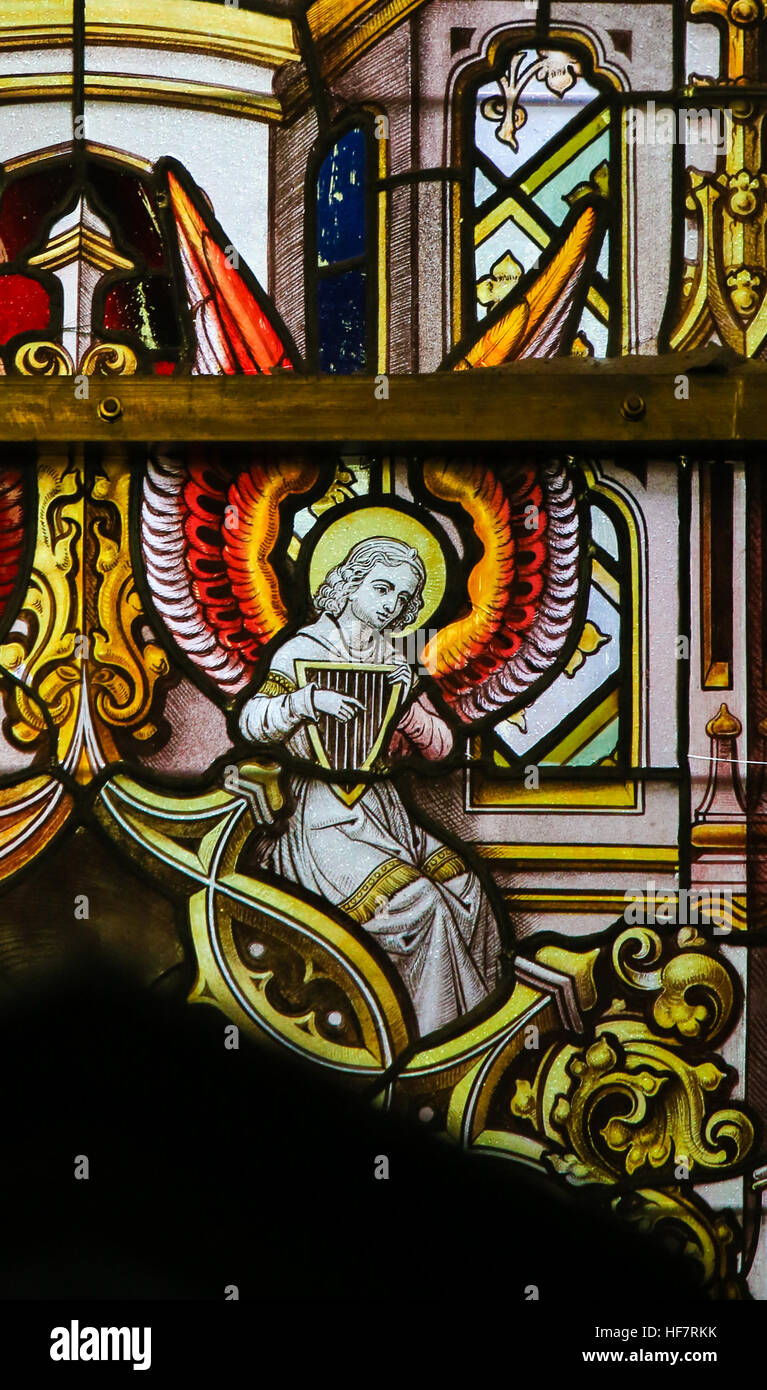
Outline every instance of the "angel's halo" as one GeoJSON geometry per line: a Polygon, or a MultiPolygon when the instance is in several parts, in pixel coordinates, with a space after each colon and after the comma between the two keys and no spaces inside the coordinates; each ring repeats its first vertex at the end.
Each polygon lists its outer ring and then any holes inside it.
{"type": "Polygon", "coordinates": [[[426,625],[440,606],[445,593],[447,574],[445,557],[441,546],[434,534],[422,523],[408,512],[386,506],[368,506],[337,517],[318,538],[310,560],[309,579],[311,594],[315,595],[328,574],[344,560],[354,546],[362,541],[376,536],[389,537],[409,545],[418,551],[424,565],[426,577],[423,593],[423,605],[416,622],[401,630],[400,636],[417,630],[426,625]]]}

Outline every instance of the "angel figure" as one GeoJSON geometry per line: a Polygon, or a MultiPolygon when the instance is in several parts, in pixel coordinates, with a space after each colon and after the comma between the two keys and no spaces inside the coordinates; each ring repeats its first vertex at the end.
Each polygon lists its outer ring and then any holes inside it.
{"type": "MultiPolygon", "coordinates": [[[[292,776],[293,813],[279,838],[264,842],[265,861],[274,872],[310,889],[341,909],[373,935],[394,963],[406,986],[422,1035],[434,1030],[479,1004],[495,986],[501,943],[494,914],[479,880],[456,853],[413,822],[392,780],[384,777],[369,783],[350,805],[330,782],[303,773],[292,776]]],[[[350,727],[365,722],[366,705],[350,691],[364,689],[353,677],[354,668],[392,667],[378,676],[410,693],[415,675],[390,639],[417,619],[427,573],[417,549],[386,535],[359,541],[323,581],[314,597],[315,618],[274,652],[265,682],[243,707],[239,726],[244,737],[260,744],[283,743],[297,756],[308,761],[314,755],[308,729],[324,718],[345,731],[347,746],[356,743],[358,759],[364,745],[360,731],[350,727]],[[334,688],[321,688],[317,680],[301,680],[302,673],[329,669],[351,676],[334,688]]],[[[452,733],[426,698],[411,704],[397,726],[397,735],[430,758],[443,757],[452,747],[452,733]]],[[[365,694],[382,708],[381,691],[368,682],[365,694]]]]}
{"type": "MultiPolygon", "coordinates": [[[[437,632],[420,658],[429,678],[415,690],[413,670],[402,657],[399,634],[423,620],[433,574],[428,526],[406,532],[415,545],[388,534],[349,533],[345,557],[315,548],[311,620],[288,635],[288,611],[299,599],[278,556],[281,508],[321,485],[320,467],[307,461],[253,461],[237,471],[204,454],[181,459],[154,455],[146,465],[141,512],[142,546],[151,604],[182,652],[224,700],[245,695],[269,650],[269,670],[239,709],[240,735],[261,747],[281,745],[293,754],[291,811],[273,833],[264,830],[256,849],[265,867],[325,899],[374,936],[404,981],[421,1035],[440,1028],[481,1003],[497,984],[500,959],[499,925],[479,878],[455,850],[413,821],[388,770],[403,751],[437,762],[471,731],[496,722],[555,678],[575,642],[582,556],[579,511],[569,467],[556,461],[495,466],[426,461],[421,467],[422,486],[435,503],[464,509],[479,544],[462,599],[456,586],[456,616],[437,632]],[[439,692],[439,714],[428,693],[439,692]]],[[[337,540],[347,522],[342,504],[335,522],[337,540]]]]}

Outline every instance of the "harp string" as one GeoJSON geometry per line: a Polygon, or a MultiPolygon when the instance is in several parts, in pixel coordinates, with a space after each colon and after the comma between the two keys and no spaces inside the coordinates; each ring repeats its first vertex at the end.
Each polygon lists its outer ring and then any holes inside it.
{"type": "MultiPolygon", "coordinates": [[[[342,765],[343,770],[347,770],[349,766],[349,747],[350,723],[348,722],[342,726],[344,734],[343,759],[342,765]]],[[[349,672],[345,670],[342,674],[343,682],[343,693],[345,696],[349,694],[349,672]]]]}
{"type": "MultiPolygon", "coordinates": [[[[355,713],[352,718],[351,722],[352,740],[352,768],[356,768],[359,764],[360,721],[360,717],[355,713]]],[[[352,676],[351,684],[352,688],[351,693],[353,698],[359,699],[359,674],[356,670],[352,676]]]]}
{"type": "Polygon", "coordinates": [[[372,678],[372,673],[364,672],[365,696],[365,707],[364,722],[365,744],[365,756],[372,745],[371,694],[375,684],[372,678]]]}
{"type": "Polygon", "coordinates": [[[331,767],[338,771],[357,771],[368,757],[382,726],[387,702],[387,673],[378,671],[322,668],[309,673],[320,689],[356,699],[364,706],[347,724],[324,713],[321,718],[320,727],[331,767]]]}
{"type": "MultiPolygon", "coordinates": [[[[341,726],[340,721],[334,719],[334,749],[333,766],[337,768],[339,765],[341,726]]],[[[328,685],[332,687],[331,672],[325,673],[328,678],[328,685]]]]}

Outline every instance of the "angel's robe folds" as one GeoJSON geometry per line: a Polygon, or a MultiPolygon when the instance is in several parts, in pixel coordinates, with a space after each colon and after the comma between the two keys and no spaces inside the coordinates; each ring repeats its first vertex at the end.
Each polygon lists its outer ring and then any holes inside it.
{"type": "MultiPolygon", "coordinates": [[[[412,1000],[421,1035],[439,1028],[478,1004],[495,985],[501,946],[495,917],[480,882],[455,851],[412,822],[395,786],[386,778],[368,786],[353,806],[348,806],[325,780],[296,774],[290,782],[295,808],[278,839],[262,841],[262,860],[272,871],[317,893],[363,925],[392,959],[412,1000]]],[[[361,654],[350,652],[338,623],[325,613],[315,623],[300,630],[273,655],[271,669],[261,689],[243,707],[239,723],[244,737],[260,743],[282,743],[302,759],[313,759],[307,724],[316,718],[312,685],[299,685],[295,661],[359,662],[361,654]]],[[[406,738],[428,757],[440,757],[451,745],[450,731],[426,700],[412,705],[400,722],[395,738],[406,738]]]]}

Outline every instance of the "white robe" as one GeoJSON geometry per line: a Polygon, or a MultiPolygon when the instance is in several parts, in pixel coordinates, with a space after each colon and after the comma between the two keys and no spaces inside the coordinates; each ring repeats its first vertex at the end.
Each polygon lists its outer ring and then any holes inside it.
{"type": "MultiPolygon", "coordinates": [[[[279,838],[263,841],[262,861],[277,874],[306,887],[345,912],[372,934],[396,966],[412,1001],[421,1035],[435,1030],[477,1005],[495,985],[500,945],[497,923],[479,880],[454,851],[412,822],[394,784],[384,778],[368,786],[353,806],[348,806],[325,780],[294,774],[290,784],[295,806],[279,838]]],[[[350,650],[336,620],[324,613],[315,623],[300,630],[275,653],[264,686],[244,705],[239,722],[244,738],[261,743],[282,743],[303,760],[313,757],[306,726],[317,717],[313,703],[314,685],[299,686],[295,661],[360,661],[363,656],[350,650]]],[[[399,729],[416,744],[431,743],[432,755],[450,735],[428,702],[411,706],[399,729]]],[[[385,660],[388,654],[380,647],[364,660],[385,660]]]]}

